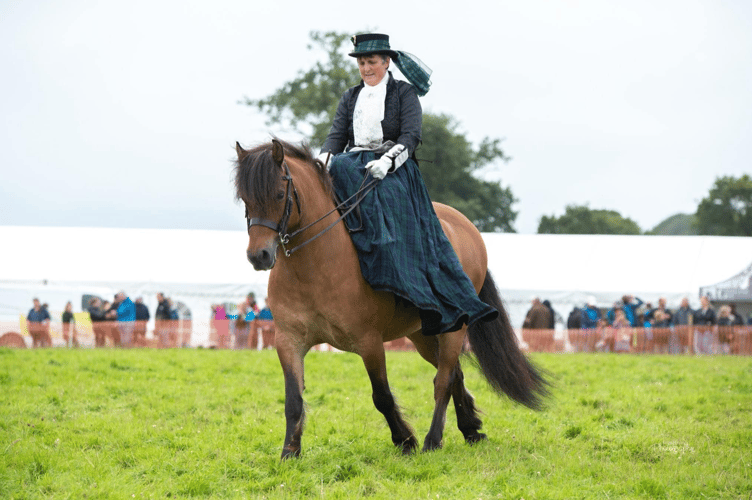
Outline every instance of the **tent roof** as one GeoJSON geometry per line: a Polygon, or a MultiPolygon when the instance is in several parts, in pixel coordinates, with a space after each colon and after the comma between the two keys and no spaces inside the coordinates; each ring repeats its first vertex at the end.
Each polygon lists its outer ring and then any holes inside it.
{"type": "Polygon", "coordinates": [[[701,288],[701,295],[707,295],[711,300],[722,301],[737,301],[752,302],[752,263],[745,270],[732,277],[719,283],[701,288]]]}

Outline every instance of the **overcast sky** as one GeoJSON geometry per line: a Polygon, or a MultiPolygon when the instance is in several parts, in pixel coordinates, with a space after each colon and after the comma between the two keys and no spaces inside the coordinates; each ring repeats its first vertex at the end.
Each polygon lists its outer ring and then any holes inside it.
{"type": "Polygon", "coordinates": [[[718,176],[749,174],[752,149],[752,2],[713,0],[546,1],[382,2],[303,2],[136,0],[119,1],[0,1],[0,169],[0,225],[45,225],[159,228],[244,229],[243,209],[234,202],[231,180],[235,140],[247,146],[267,140],[271,134],[297,141],[295,133],[266,126],[264,118],[239,100],[265,97],[311,64],[316,54],[307,50],[310,30],[356,33],[372,27],[390,35],[393,48],[414,53],[434,70],[432,90],[421,100],[425,111],[451,114],[475,144],[485,137],[504,138],[503,147],[513,161],[493,166],[487,174],[510,187],[518,200],[517,232],[535,233],[541,215],[561,215],[569,203],[616,210],[648,230],[671,214],[693,212],[718,176]]]}

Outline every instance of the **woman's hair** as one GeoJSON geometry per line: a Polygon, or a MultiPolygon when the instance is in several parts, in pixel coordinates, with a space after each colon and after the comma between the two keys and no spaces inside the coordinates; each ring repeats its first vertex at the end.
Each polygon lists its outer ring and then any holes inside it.
{"type": "Polygon", "coordinates": [[[373,56],[380,56],[383,62],[386,63],[388,58],[390,58],[391,57],[387,54],[383,53],[373,53],[375,54],[361,55],[357,57],[358,61],[359,59],[368,57],[373,56]]]}

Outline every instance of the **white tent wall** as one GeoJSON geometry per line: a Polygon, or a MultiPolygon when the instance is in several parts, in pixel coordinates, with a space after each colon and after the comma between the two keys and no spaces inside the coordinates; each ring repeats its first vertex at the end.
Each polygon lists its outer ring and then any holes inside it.
{"type": "MultiPolygon", "coordinates": [[[[0,321],[17,321],[18,315],[27,313],[35,296],[50,304],[51,313],[59,314],[69,299],[78,312],[82,293],[96,293],[108,299],[121,289],[134,298],[142,295],[153,316],[156,306],[155,293],[161,292],[190,308],[197,328],[192,343],[206,343],[211,304],[221,302],[239,303],[247,293],[254,292],[261,303],[265,300],[269,273],[254,271],[246,259],[247,236],[244,231],[163,230],[149,229],[69,228],[0,226],[0,321]]],[[[737,274],[752,262],[752,238],[730,237],[684,236],[530,235],[501,233],[483,233],[489,256],[489,266],[506,306],[513,325],[519,329],[533,296],[549,300],[564,322],[572,307],[582,307],[588,296],[594,296],[601,307],[609,307],[625,293],[655,303],[659,297],[666,297],[670,308],[675,308],[685,295],[696,308],[700,287],[720,282],[737,274]]]]}
{"type": "MultiPolygon", "coordinates": [[[[688,297],[693,307],[699,307],[699,291],[701,286],[719,282],[738,273],[752,262],[752,238],[736,237],[682,236],[562,235],[526,235],[503,233],[483,233],[489,256],[489,267],[505,302],[513,325],[520,328],[533,296],[550,300],[554,308],[564,321],[573,307],[583,307],[588,296],[595,296],[598,307],[609,307],[624,295],[633,295],[656,305],[658,298],[666,297],[670,309],[676,309],[683,297],[688,297]]],[[[739,312],[747,314],[745,305],[739,312]]]]}
{"type": "Polygon", "coordinates": [[[48,303],[53,319],[58,319],[67,301],[72,301],[76,312],[81,310],[81,295],[95,294],[109,300],[121,289],[133,299],[141,295],[152,316],[156,308],[156,292],[162,292],[176,302],[181,302],[191,309],[194,326],[192,343],[201,345],[207,342],[211,303],[241,302],[249,292],[253,292],[261,305],[265,302],[269,272],[255,272],[246,259],[247,235],[242,231],[215,231],[92,228],[22,227],[0,227],[0,239],[3,243],[0,253],[0,322],[17,322],[19,314],[25,315],[32,306],[32,298],[37,297],[44,303],[48,303]]]}

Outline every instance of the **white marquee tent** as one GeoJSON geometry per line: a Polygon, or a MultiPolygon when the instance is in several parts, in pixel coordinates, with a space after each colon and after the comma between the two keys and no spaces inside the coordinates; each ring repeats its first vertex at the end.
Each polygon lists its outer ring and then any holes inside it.
{"type": "MultiPolygon", "coordinates": [[[[573,307],[583,307],[588,296],[594,296],[599,307],[609,307],[627,293],[656,304],[658,297],[666,297],[670,309],[677,307],[683,297],[689,297],[692,307],[698,307],[700,288],[717,283],[737,274],[752,263],[752,237],[678,236],[545,235],[493,234],[485,233],[484,237],[489,251],[489,266],[508,306],[513,325],[520,327],[533,296],[550,300],[554,308],[564,319],[573,307]]],[[[752,304],[738,304],[738,311],[746,316],[752,312],[752,304]]]]}
{"type": "Polygon", "coordinates": [[[141,295],[153,316],[157,306],[156,293],[160,292],[190,309],[194,325],[194,342],[206,343],[211,303],[238,303],[252,291],[263,305],[269,272],[255,272],[246,259],[247,236],[243,232],[231,231],[35,227],[0,227],[0,228],[0,321],[16,321],[19,315],[28,313],[33,296],[47,303],[53,316],[63,310],[66,301],[73,301],[75,311],[81,310],[81,296],[87,293],[110,299],[121,289],[133,299],[141,295]]]}
{"type": "MultiPolygon", "coordinates": [[[[109,298],[122,289],[133,298],[141,295],[152,313],[156,307],[155,294],[161,291],[190,309],[194,320],[208,321],[211,303],[240,302],[248,292],[254,292],[263,304],[269,272],[255,272],[245,258],[246,233],[238,231],[33,227],[0,226],[0,321],[15,321],[29,310],[33,296],[48,303],[53,314],[58,313],[70,299],[80,311],[82,294],[94,294],[109,298]]],[[[752,238],[691,236],[630,236],[532,235],[485,233],[490,269],[505,301],[513,324],[520,327],[533,296],[550,300],[555,310],[564,318],[572,307],[581,307],[588,296],[595,296],[599,306],[607,307],[626,293],[647,301],[655,301],[663,295],[674,308],[685,295],[696,305],[700,287],[719,283],[738,274],[752,263],[752,238]]],[[[205,343],[208,331],[194,331],[194,343],[205,343]]],[[[752,310],[741,308],[745,316],[752,310]]]]}

